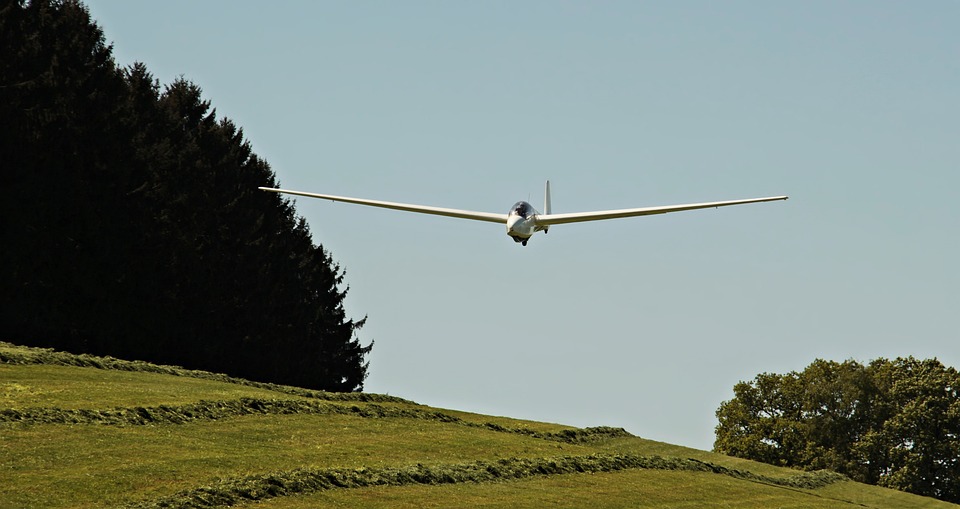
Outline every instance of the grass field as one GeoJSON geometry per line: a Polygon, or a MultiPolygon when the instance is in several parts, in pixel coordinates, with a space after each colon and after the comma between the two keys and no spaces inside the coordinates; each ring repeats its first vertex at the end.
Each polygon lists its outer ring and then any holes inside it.
{"type": "Polygon", "coordinates": [[[701,507],[958,507],[930,499],[859,484],[830,473],[805,473],[643,439],[612,428],[585,429],[425,407],[396,397],[361,394],[333,394],[248,382],[219,375],[146,364],[24,348],[0,343],[0,508],[43,507],[199,507],[254,506],[267,508],[354,507],[701,507]]]}

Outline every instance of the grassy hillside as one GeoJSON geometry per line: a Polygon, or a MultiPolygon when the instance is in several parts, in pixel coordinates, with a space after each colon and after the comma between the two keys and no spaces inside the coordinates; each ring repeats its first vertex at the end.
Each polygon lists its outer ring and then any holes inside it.
{"type": "Polygon", "coordinates": [[[585,429],[429,408],[395,397],[367,394],[335,394],[250,382],[198,371],[26,348],[0,343],[0,507],[213,507],[244,505],[271,508],[344,507],[685,507],[711,505],[734,507],[957,507],[933,500],[851,482],[836,474],[799,472],[638,438],[614,427],[585,429]]]}

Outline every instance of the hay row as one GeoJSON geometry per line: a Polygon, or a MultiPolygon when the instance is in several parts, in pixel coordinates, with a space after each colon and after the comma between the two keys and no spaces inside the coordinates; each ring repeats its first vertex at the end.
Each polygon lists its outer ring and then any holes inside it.
{"type": "Polygon", "coordinates": [[[328,490],[382,486],[432,485],[494,482],[564,474],[614,472],[632,469],[649,469],[713,473],[750,481],[793,488],[816,489],[835,482],[846,480],[845,476],[829,472],[800,473],[786,478],[773,478],[727,468],[693,459],[671,458],[652,456],[598,454],[586,456],[568,456],[549,458],[516,458],[460,464],[420,465],[398,468],[325,469],[301,469],[222,480],[214,484],[180,492],[157,500],[142,502],[132,506],[138,509],[166,508],[173,509],[226,507],[245,502],[260,501],[276,497],[307,494],[328,490]]]}
{"type": "Polygon", "coordinates": [[[339,393],[311,390],[269,383],[258,382],[200,370],[192,370],[176,366],[159,365],[141,361],[128,361],[107,356],[103,357],[86,354],[74,354],[51,349],[19,346],[0,341],[0,364],[21,365],[53,365],[160,374],[221,382],[274,391],[279,393],[328,401],[392,403],[417,404],[402,398],[386,395],[363,393],[339,393]]]}
{"type": "Polygon", "coordinates": [[[417,408],[389,407],[376,404],[354,405],[342,405],[302,399],[282,400],[251,398],[232,400],[203,401],[185,405],[164,405],[152,407],[120,407],[102,410],[90,409],[35,408],[15,409],[0,409],[0,423],[16,423],[28,425],[54,424],[59,425],[104,425],[111,426],[178,425],[201,421],[214,421],[229,418],[253,415],[348,415],[364,418],[398,418],[427,420],[485,429],[497,432],[519,434],[535,438],[570,443],[584,443],[612,438],[633,436],[621,428],[602,427],[564,430],[552,433],[536,431],[524,428],[511,428],[492,423],[478,423],[440,412],[417,408]]]}

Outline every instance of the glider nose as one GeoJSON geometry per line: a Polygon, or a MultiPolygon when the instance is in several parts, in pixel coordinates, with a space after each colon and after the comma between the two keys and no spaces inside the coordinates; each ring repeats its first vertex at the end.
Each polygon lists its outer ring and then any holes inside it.
{"type": "Polygon", "coordinates": [[[506,223],[508,234],[512,235],[518,234],[524,237],[529,237],[532,232],[528,231],[530,228],[528,224],[528,219],[518,214],[510,214],[506,223]]]}
{"type": "Polygon", "coordinates": [[[515,228],[518,222],[522,221],[523,219],[522,217],[516,214],[510,214],[507,220],[506,224],[508,231],[515,231],[515,228]]]}
{"type": "Polygon", "coordinates": [[[531,237],[534,231],[531,225],[530,219],[517,214],[509,214],[506,225],[507,227],[507,235],[514,239],[516,242],[520,242],[526,245],[526,241],[531,237]]]}

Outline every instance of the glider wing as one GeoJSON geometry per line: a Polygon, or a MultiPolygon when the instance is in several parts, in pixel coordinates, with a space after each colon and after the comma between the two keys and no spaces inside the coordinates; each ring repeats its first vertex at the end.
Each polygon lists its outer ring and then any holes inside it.
{"type": "Polygon", "coordinates": [[[638,208],[601,211],[555,214],[538,215],[536,221],[538,226],[547,226],[570,223],[601,220],[659,214],[689,210],[721,207],[733,205],[780,200],[787,200],[787,196],[772,197],[689,204],[638,208]]]}
{"type": "Polygon", "coordinates": [[[261,187],[259,189],[267,191],[323,199],[329,200],[412,212],[460,218],[505,224],[509,215],[503,214],[471,211],[401,203],[337,196],[273,188],[261,187]]]}

